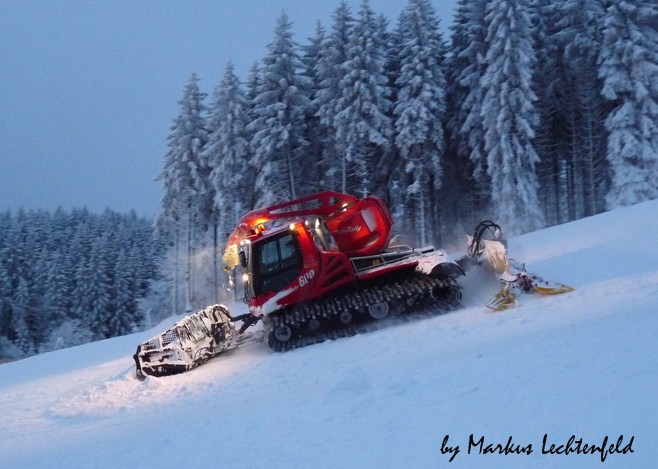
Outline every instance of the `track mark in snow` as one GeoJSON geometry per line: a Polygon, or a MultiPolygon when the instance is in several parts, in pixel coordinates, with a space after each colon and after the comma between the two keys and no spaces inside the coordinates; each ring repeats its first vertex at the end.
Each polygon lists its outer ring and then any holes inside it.
{"type": "Polygon", "coordinates": [[[161,392],[162,385],[154,379],[148,379],[143,382],[138,381],[134,376],[132,368],[105,382],[93,386],[75,395],[62,397],[51,406],[50,415],[56,417],[107,416],[123,411],[129,410],[133,408],[169,400],[166,393],[161,392]]]}
{"type": "Polygon", "coordinates": [[[258,365],[261,353],[255,351],[261,343],[249,343],[239,351],[231,351],[214,358],[205,365],[182,374],[158,378],[149,376],[143,381],[136,380],[134,367],[126,368],[122,366],[113,374],[97,380],[82,391],[71,395],[64,394],[49,407],[48,416],[68,418],[75,417],[101,417],[114,415],[118,412],[131,412],[141,408],[166,406],[177,401],[202,398],[208,394],[217,392],[217,388],[222,386],[223,379],[236,385],[235,380],[239,380],[240,370],[258,365]]]}

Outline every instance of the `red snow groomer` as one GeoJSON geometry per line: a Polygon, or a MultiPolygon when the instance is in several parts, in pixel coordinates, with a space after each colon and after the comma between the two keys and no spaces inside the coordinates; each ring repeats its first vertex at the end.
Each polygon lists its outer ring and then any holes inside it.
{"type": "Polygon", "coordinates": [[[387,208],[380,199],[371,196],[361,199],[332,191],[318,194],[247,213],[229,240],[224,257],[225,266],[230,269],[240,265],[244,271],[243,277],[245,297],[252,318],[246,322],[264,321],[269,346],[278,352],[333,337],[368,319],[381,319],[431,305],[436,312],[454,309],[461,301],[461,291],[455,280],[463,272],[460,266],[443,251],[428,247],[416,250],[408,246],[390,244],[393,221],[387,208]]]}
{"type": "MultiPolygon", "coordinates": [[[[240,343],[241,335],[251,326],[262,320],[267,342],[274,351],[282,351],[358,333],[372,323],[391,317],[421,314],[440,314],[454,309],[461,303],[462,291],[456,279],[464,273],[461,265],[442,251],[429,246],[418,249],[391,242],[393,222],[389,210],[378,197],[361,198],[334,192],[324,192],[250,212],[243,217],[228,241],[223,259],[227,272],[241,271],[248,313],[233,318],[224,306],[214,305],[184,319],[162,334],[140,345],[134,357],[139,378],[145,374],[160,376],[185,371],[240,343]],[[243,322],[239,330],[233,325],[237,322],[243,322]]],[[[465,258],[471,264],[485,261],[499,271],[506,270],[508,265],[505,248],[501,241],[498,225],[486,222],[478,226],[465,258]],[[486,230],[494,234],[491,240],[482,239],[486,230]]]]}

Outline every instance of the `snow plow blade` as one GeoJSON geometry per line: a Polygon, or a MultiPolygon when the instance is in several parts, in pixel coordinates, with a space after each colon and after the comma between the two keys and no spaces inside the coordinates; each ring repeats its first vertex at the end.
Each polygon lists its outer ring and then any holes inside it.
{"type": "Polygon", "coordinates": [[[533,286],[535,292],[544,295],[552,295],[566,293],[574,291],[573,287],[555,282],[546,282],[545,284],[537,285],[533,286]]]}
{"type": "Polygon", "coordinates": [[[530,274],[525,271],[525,266],[521,265],[522,269],[515,274],[508,271],[502,274],[500,280],[504,285],[502,289],[498,292],[486,303],[486,307],[495,311],[503,311],[516,306],[517,304],[516,298],[523,293],[536,293],[542,295],[555,295],[574,291],[573,287],[560,283],[546,280],[534,274],[530,274]]]}
{"type": "Polygon", "coordinates": [[[141,380],[148,375],[158,377],[176,374],[192,369],[224,351],[233,348],[240,333],[234,326],[234,320],[229,313],[226,307],[222,305],[213,305],[183,319],[161,334],[139,345],[133,357],[136,365],[136,377],[141,380]]]}

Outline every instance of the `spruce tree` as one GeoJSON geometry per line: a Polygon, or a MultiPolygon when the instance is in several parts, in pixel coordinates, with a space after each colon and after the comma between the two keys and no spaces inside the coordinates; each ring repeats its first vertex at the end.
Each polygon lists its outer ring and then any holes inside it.
{"type": "Polygon", "coordinates": [[[602,22],[604,14],[602,0],[543,0],[537,28],[538,47],[542,52],[536,76],[536,86],[540,116],[540,125],[537,132],[536,147],[541,159],[538,169],[541,188],[540,197],[548,223],[552,225],[600,212],[604,207],[603,197],[607,180],[604,145],[608,137],[602,122],[606,106],[601,96],[601,82],[597,75],[596,62],[601,45],[602,22]]]}
{"type": "Polygon", "coordinates": [[[325,176],[328,168],[324,165],[323,151],[330,143],[329,132],[322,126],[318,115],[319,105],[317,98],[320,87],[320,79],[318,64],[324,60],[326,37],[326,32],[321,23],[317,22],[314,36],[310,38],[308,44],[301,46],[303,52],[302,59],[305,74],[309,79],[310,92],[305,114],[305,139],[308,143],[306,150],[316,163],[317,178],[308,185],[310,192],[318,192],[327,188],[325,176]]]}
{"type": "Polygon", "coordinates": [[[371,190],[371,174],[378,167],[379,159],[385,156],[389,148],[392,135],[392,123],[389,114],[391,106],[390,98],[391,94],[386,73],[386,53],[382,27],[366,0],[361,5],[356,22],[350,33],[342,77],[339,84],[339,98],[336,103],[336,112],[334,118],[334,126],[338,145],[345,149],[341,186],[348,191],[353,191],[363,196],[367,195],[371,190]]]}
{"type": "Polygon", "coordinates": [[[208,125],[210,130],[209,139],[204,151],[204,156],[211,168],[210,179],[214,194],[214,209],[216,224],[213,231],[212,282],[214,286],[214,301],[220,301],[220,285],[224,283],[219,271],[221,267],[219,262],[226,240],[226,234],[232,232],[241,216],[250,210],[254,191],[255,172],[249,164],[250,154],[247,127],[249,120],[249,106],[238,78],[235,73],[233,63],[228,63],[222,79],[215,89],[208,119],[208,125]]]}
{"type": "Polygon", "coordinates": [[[177,300],[178,284],[178,253],[181,245],[185,246],[185,311],[192,311],[193,284],[192,259],[194,242],[197,226],[204,221],[201,215],[207,213],[210,190],[207,178],[210,169],[202,157],[202,150],[207,141],[207,125],[205,119],[205,106],[203,102],[206,95],[199,90],[197,77],[193,74],[185,88],[180,104],[180,113],[174,120],[168,139],[168,150],[165,156],[164,168],[159,178],[163,181],[165,193],[161,201],[162,207],[160,223],[172,223],[175,240],[174,281],[174,312],[180,307],[177,300]]]}
{"type": "Polygon", "coordinates": [[[333,21],[331,29],[321,46],[314,68],[318,88],[313,96],[312,107],[317,109],[316,113],[323,136],[323,145],[320,166],[323,174],[322,185],[328,189],[343,192],[348,191],[347,182],[347,150],[344,141],[336,139],[335,131],[336,127],[336,115],[339,110],[338,102],[341,96],[341,82],[348,71],[345,65],[348,47],[354,22],[350,9],[346,1],[342,0],[333,15],[333,21]]]}
{"type": "Polygon", "coordinates": [[[208,142],[204,150],[204,156],[211,168],[210,179],[215,195],[214,205],[216,211],[220,216],[220,232],[232,231],[240,217],[252,208],[249,205],[253,188],[253,171],[248,167],[250,153],[246,128],[249,122],[247,102],[239,80],[235,73],[233,63],[228,63],[223,78],[216,88],[208,119],[208,125],[211,130],[208,142]]]}
{"type": "Polygon", "coordinates": [[[608,209],[634,204],[658,197],[658,98],[658,32],[655,28],[658,6],[655,2],[645,1],[630,2],[623,0],[610,0],[604,23],[603,45],[599,59],[599,76],[603,81],[602,95],[613,104],[614,108],[606,118],[605,124],[609,134],[607,156],[612,172],[611,187],[606,199],[608,209]]]}
{"type": "Polygon", "coordinates": [[[411,0],[400,16],[397,35],[400,46],[396,62],[399,67],[399,74],[395,82],[397,94],[393,109],[395,134],[395,144],[401,155],[400,171],[410,175],[411,184],[405,190],[408,226],[422,245],[426,244],[436,229],[436,223],[432,216],[433,197],[434,191],[440,188],[442,177],[442,161],[444,153],[444,136],[442,123],[445,117],[445,77],[441,62],[443,46],[435,11],[428,0],[411,0]]]}
{"type": "Polygon", "coordinates": [[[316,162],[305,151],[308,143],[305,139],[305,109],[309,101],[310,87],[309,79],[304,74],[298,44],[292,39],[292,25],[286,14],[282,13],[278,20],[273,40],[268,46],[269,53],[263,61],[262,78],[258,86],[252,109],[255,119],[249,124],[249,130],[253,132],[252,146],[253,156],[252,164],[257,168],[256,187],[259,206],[266,206],[283,201],[294,199],[308,193],[308,173],[312,174],[316,162]]]}
{"type": "Polygon", "coordinates": [[[31,307],[32,299],[30,295],[28,281],[22,277],[18,277],[17,288],[13,299],[11,327],[13,331],[14,341],[15,345],[22,351],[25,356],[29,356],[35,354],[35,346],[32,334],[29,325],[29,318],[32,312],[31,307]]]}
{"type": "Polygon", "coordinates": [[[82,298],[88,309],[80,312],[84,314],[90,330],[94,333],[94,337],[98,340],[108,338],[114,336],[113,332],[110,328],[110,321],[112,317],[111,290],[112,283],[109,277],[109,271],[105,255],[108,251],[106,238],[105,240],[99,240],[95,245],[85,266],[86,270],[89,274],[84,291],[85,298],[82,298]]]}
{"type": "Polygon", "coordinates": [[[604,124],[606,105],[601,95],[602,83],[598,76],[596,63],[601,49],[604,12],[603,0],[570,0],[565,7],[565,19],[563,33],[568,41],[564,49],[566,68],[569,80],[566,88],[572,90],[572,102],[576,110],[570,122],[574,123],[569,138],[571,148],[573,172],[573,192],[571,196],[575,219],[596,214],[605,209],[605,195],[608,183],[605,145],[607,134],[604,124]]]}
{"type": "Polygon", "coordinates": [[[567,137],[574,110],[571,102],[565,101],[565,94],[572,85],[568,84],[567,73],[565,69],[565,39],[563,22],[569,22],[566,13],[564,0],[541,0],[536,34],[537,46],[542,52],[541,58],[537,63],[535,87],[538,96],[537,105],[539,116],[539,123],[535,140],[535,147],[540,157],[537,170],[540,187],[539,196],[548,225],[562,223],[571,219],[568,208],[568,186],[567,182],[570,178],[569,151],[567,144],[567,137]],[[567,113],[571,119],[565,117],[567,113]]]}
{"type": "Polygon", "coordinates": [[[481,113],[485,132],[484,141],[487,158],[487,173],[492,183],[492,200],[497,221],[511,234],[517,234],[538,229],[544,226],[544,217],[539,205],[537,176],[535,170],[539,158],[533,145],[538,116],[535,104],[536,96],[532,88],[532,79],[535,63],[535,54],[532,41],[532,6],[527,0],[492,0],[487,5],[487,37],[488,49],[485,57],[486,67],[481,83],[484,92],[481,113]]]}
{"type": "Polygon", "coordinates": [[[483,91],[481,81],[486,69],[485,57],[487,49],[485,15],[486,0],[459,0],[452,32],[452,44],[446,57],[447,69],[447,104],[448,108],[446,126],[449,132],[445,171],[446,186],[443,199],[458,212],[451,217],[453,222],[461,221],[470,227],[479,219],[489,217],[491,190],[490,178],[487,174],[487,166],[484,148],[484,131],[481,110],[483,99],[483,91]]]}

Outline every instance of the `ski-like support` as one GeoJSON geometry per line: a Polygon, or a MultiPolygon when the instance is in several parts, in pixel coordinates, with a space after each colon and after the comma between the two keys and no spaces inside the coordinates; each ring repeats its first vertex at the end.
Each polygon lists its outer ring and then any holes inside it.
{"type": "Polygon", "coordinates": [[[542,295],[554,295],[575,291],[572,287],[564,284],[544,279],[538,275],[527,272],[524,264],[520,264],[510,259],[508,269],[501,275],[500,280],[503,284],[503,288],[499,291],[486,303],[486,307],[494,311],[503,311],[514,307],[518,305],[517,298],[524,293],[536,293],[542,295]]]}

